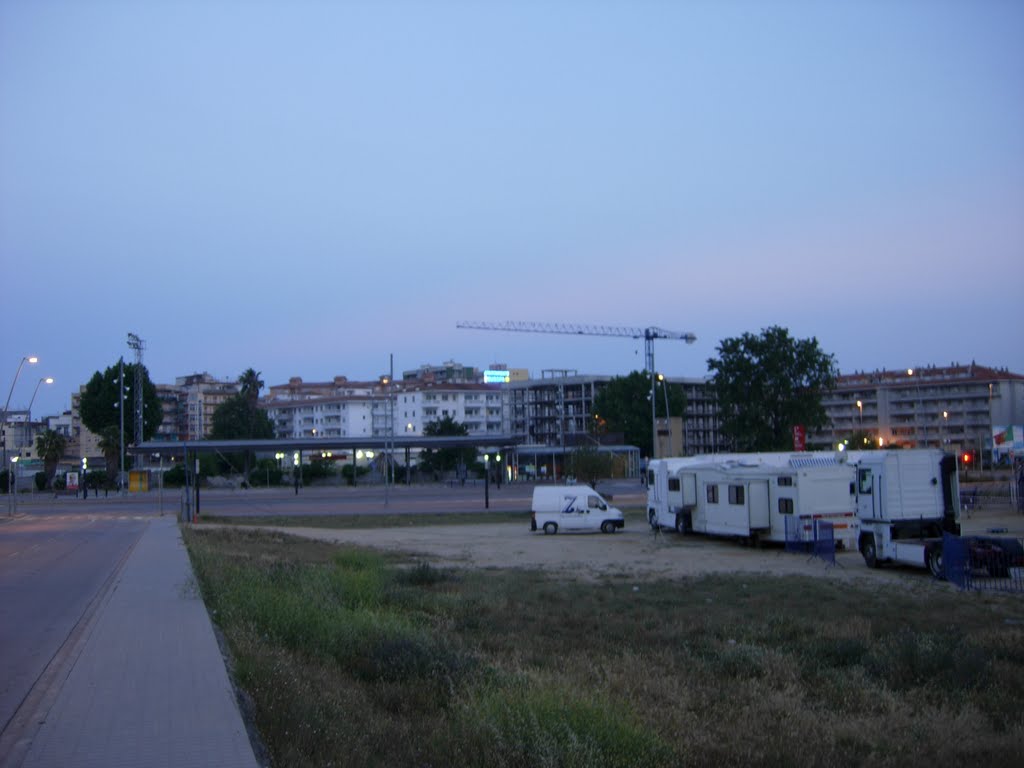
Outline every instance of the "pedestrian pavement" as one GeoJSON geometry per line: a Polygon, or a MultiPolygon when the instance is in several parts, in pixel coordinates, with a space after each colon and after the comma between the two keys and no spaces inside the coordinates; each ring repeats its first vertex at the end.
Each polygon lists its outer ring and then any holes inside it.
{"type": "Polygon", "coordinates": [[[154,518],[133,549],[66,662],[71,671],[58,675],[48,695],[38,696],[30,723],[10,758],[24,768],[82,768],[222,766],[226,768],[258,768],[226,668],[174,517],[154,518]]]}

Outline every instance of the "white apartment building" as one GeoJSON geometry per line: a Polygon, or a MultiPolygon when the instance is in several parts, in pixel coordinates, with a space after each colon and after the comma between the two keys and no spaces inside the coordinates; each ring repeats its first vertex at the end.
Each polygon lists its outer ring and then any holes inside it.
{"type": "Polygon", "coordinates": [[[418,380],[404,380],[388,384],[381,381],[367,382],[351,382],[341,376],[329,383],[305,383],[295,377],[288,384],[270,387],[271,394],[260,403],[265,408],[279,438],[300,437],[348,438],[365,436],[380,437],[390,435],[422,435],[426,424],[449,417],[465,425],[471,435],[506,434],[509,426],[505,400],[500,386],[468,383],[440,383],[418,380]]]}

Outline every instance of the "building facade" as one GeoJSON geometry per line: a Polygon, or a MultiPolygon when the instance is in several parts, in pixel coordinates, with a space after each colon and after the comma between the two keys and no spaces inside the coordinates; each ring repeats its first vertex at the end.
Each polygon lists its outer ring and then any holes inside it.
{"type": "Polygon", "coordinates": [[[1024,423],[1024,376],[972,363],[967,365],[853,373],[839,376],[836,388],[823,400],[831,426],[808,437],[809,447],[820,449],[834,448],[854,436],[867,437],[880,446],[921,447],[940,447],[952,452],[965,452],[987,457],[991,454],[993,429],[998,426],[1024,423]]]}

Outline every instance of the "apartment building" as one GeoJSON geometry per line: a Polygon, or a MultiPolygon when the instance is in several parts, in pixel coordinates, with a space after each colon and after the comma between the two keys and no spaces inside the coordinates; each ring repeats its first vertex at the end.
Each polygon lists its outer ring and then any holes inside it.
{"type": "Polygon", "coordinates": [[[836,387],[823,401],[831,426],[808,437],[810,448],[828,449],[858,433],[866,433],[881,445],[898,445],[904,447],[940,447],[953,452],[976,452],[987,457],[991,453],[993,427],[1024,423],[1024,376],[1001,369],[972,364],[966,365],[954,364],[945,367],[859,372],[839,376],[836,387]]]}
{"type": "Polygon", "coordinates": [[[294,376],[287,385],[271,386],[269,395],[260,403],[266,410],[278,437],[382,437],[390,434],[422,435],[426,424],[449,417],[465,425],[471,435],[508,434],[507,412],[500,387],[478,383],[450,383],[409,379],[389,383],[385,381],[353,382],[338,376],[332,382],[306,383],[294,376]]]}

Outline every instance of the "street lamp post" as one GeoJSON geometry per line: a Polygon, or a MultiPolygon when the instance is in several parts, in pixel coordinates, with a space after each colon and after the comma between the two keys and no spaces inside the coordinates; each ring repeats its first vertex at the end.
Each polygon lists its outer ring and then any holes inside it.
{"type": "Polygon", "coordinates": [[[671,441],[671,428],[669,407],[669,403],[667,393],[667,382],[664,375],[658,372],[657,377],[658,381],[662,384],[665,408],[666,431],[668,436],[668,446],[665,455],[671,454],[672,439],[671,441]]]}
{"type": "Polygon", "coordinates": [[[34,400],[41,384],[45,383],[49,385],[53,383],[54,379],[51,377],[46,377],[44,378],[40,378],[35,388],[28,407],[28,421],[31,422],[31,410],[34,403],[34,400]]]}
{"type": "Polygon", "coordinates": [[[7,444],[6,427],[8,420],[8,413],[11,397],[24,363],[34,364],[38,362],[38,358],[34,356],[29,356],[21,359],[11,386],[5,403],[3,415],[2,444],[2,466],[7,466],[7,444]]]}
{"type": "Polygon", "coordinates": [[[485,472],[485,509],[489,509],[489,454],[484,454],[485,472]]]}
{"type": "Polygon", "coordinates": [[[19,457],[14,455],[11,460],[10,470],[8,480],[9,485],[8,492],[10,501],[9,514],[13,516],[16,512],[17,500],[16,496],[17,490],[16,468],[19,457]]]}

